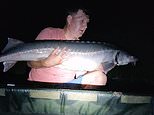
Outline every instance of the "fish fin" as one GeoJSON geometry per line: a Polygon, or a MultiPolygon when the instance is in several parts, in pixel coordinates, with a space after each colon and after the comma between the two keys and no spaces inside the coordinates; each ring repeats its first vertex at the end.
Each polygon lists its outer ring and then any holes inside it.
{"type": "Polygon", "coordinates": [[[114,68],[116,65],[115,63],[111,62],[106,62],[102,63],[102,64],[105,74],[107,74],[107,72],[114,68]]]}
{"type": "Polygon", "coordinates": [[[5,72],[9,70],[11,68],[16,64],[16,61],[6,61],[8,62],[3,62],[4,67],[3,72],[5,72]]]}
{"type": "Polygon", "coordinates": [[[8,38],[8,42],[4,49],[3,48],[2,53],[8,50],[13,47],[17,46],[17,45],[25,42],[11,38],[8,38]]]}

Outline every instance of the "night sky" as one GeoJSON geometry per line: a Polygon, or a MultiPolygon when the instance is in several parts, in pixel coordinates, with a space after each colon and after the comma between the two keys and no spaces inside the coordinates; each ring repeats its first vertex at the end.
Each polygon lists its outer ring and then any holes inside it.
{"type": "Polygon", "coordinates": [[[76,8],[85,8],[90,16],[90,22],[87,30],[81,40],[100,41],[108,42],[115,45],[116,45],[122,49],[128,51],[133,55],[138,56],[139,61],[133,71],[137,71],[134,77],[140,78],[142,76],[149,84],[149,82],[153,84],[154,80],[154,75],[153,71],[154,67],[154,46],[152,40],[153,37],[152,34],[154,31],[153,15],[151,3],[145,2],[137,2],[133,1],[133,2],[113,1],[109,0],[105,1],[97,0],[72,0],[68,1],[68,0],[62,1],[66,3],[62,3],[61,4],[62,0],[56,0],[53,4],[53,0],[5,0],[5,2],[2,2],[1,5],[0,32],[0,41],[1,47],[0,45],[1,51],[7,42],[7,38],[10,37],[17,39],[22,40],[26,42],[33,41],[39,32],[46,27],[57,27],[61,28],[64,26],[65,22],[66,15],[69,10],[76,8]]]}

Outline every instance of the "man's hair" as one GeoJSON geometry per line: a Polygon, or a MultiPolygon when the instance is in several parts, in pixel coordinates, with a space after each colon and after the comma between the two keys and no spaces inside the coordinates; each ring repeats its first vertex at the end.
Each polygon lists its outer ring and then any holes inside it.
{"type": "Polygon", "coordinates": [[[72,15],[78,12],[78,10],[82,10],[84,13],[88,15],[88,11],[86,9],[82,8],[73,8],[75,9],[71,9],[67,11],[68,14],[66,15],[72,15]]]}

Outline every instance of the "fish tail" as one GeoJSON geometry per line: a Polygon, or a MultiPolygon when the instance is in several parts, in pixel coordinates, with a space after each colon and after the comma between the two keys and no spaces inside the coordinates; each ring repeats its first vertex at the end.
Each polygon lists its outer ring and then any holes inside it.
{"type": "MultiPolygon", "coordinates": [[[[11,38],[8,38],[8,42],[4,49],[3,49],[1,53],[3,54],[4,53],[8,50],[18,45],[18,44],[25,43],[23,42],[22,41],[11,38]]],[[[5,72],[9,70],[9,69],[13,67],[16,63],[16,61],[2,61],[6,59],[4,59],[5,57],[6,56],[2,57],[4,56],[0,57],[0,62],[3,62],[3,67],[4,65],[3,72],[5,72]]]]}

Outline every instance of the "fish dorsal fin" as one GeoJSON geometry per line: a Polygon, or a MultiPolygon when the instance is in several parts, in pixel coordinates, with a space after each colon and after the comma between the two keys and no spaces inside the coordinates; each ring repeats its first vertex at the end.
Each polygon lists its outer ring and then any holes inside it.
{"type": "Polygon", "coordinates": [[[2,53],[8,50],[13,47],[17,46],[17,45],[25,42],[11,38],[8,38],[8,42],[6,46],[2,51],[2,53]]]}

